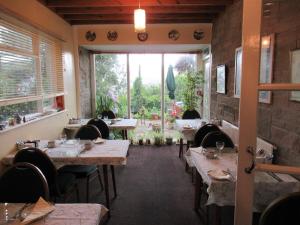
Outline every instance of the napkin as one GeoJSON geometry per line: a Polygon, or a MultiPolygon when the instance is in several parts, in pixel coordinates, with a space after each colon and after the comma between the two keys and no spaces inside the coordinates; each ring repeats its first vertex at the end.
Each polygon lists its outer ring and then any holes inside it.
{"type": "Polygon", "coordinates": [[[232,175],[228,172],[223,170],[217,169],[213,170],[209,170],[207,173],[210,177],[215,179],[218,180],[229,180],[229,182],[232,178],[232,175]]]}
{"type": "Polygon", "coordinates": [[[100,144],[105,142],[105,139],[103,139],[99,137],[97,139],[93,141],[95,144],[100,144]]]}
{"type": "Polygon", "coordinates": [[[55,206],[51,204],[46,201],[41,197],[40,197],[38,201],[35,204],[32,210],[29,214],[20,224],[25,225],[30,223],[44,216],[45,216],[54,210],[55,210],[55,206]]]}

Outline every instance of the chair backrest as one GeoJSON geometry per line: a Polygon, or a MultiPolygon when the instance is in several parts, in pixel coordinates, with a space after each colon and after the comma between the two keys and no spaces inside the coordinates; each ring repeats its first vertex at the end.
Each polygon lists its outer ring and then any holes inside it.
{"type": "Polygon", "coordinates": [[[282,196],[276,199],[265,209],[261,215],[259,222],[259,225],[298,225],[300,220],[299,218],[300,208],[300,192],[297,192],[282,196]]]}
{"type": "Polygon", "coordinates": [[[44,152],[37,148],[25,148],[23,149],[18,151],[15,156],[14,159],[14,163],[23,162],[31,163],[40,169],[46,178],[50,189],[56,188],[57,183],[56,181],[57,175],[57,171],[55,166],[51,160],[44,152]]]}
{"type": "Polygon", "coordinates": [[[84,125],[81,127],[79,129],[75,135],[75,138],[80,138],[82,140],[94,140],[101,136],[101,134],[98,128],[94,125],[90,125],[92,124],[88,125],[84,125]]]}
{"type": "Polygon", "coordinates": [[[93,125],[97,127],[101,134],[102,138],[107,139],[109,138],[109,129],[106,123],[101,119],[92,119],[86,124],[91,125],[93,125]]]}
{"type": "Polygon", "coordinates": [[[0,178],[0,202],[25,203],[29,202],[34,203],[41,197],[48,201],[49,199],[49,191],[47,181],[40,169],[33,165],[29,163],[16,163],[5,171],[0,178]]]}
{"type": "Polygon", "coordinates": [[[195,135],[194,140],[193,146],[196,147],[202,146],[201,145],[201,144],[205,136],[209,133],[215,131],[220,131],[219,127],[217,125],[213,124],[205,124],[205,125],[199,128],[195,135]]]}
{"type": "Polygon", "coordinates": [[[182,118],[183,119],[201,119],[201,117],[199,113],[195,110],[187,110],[183,113],[182,118]]]}
{"type": "Polygon", "coordinates": [[[208,133],[203,139],[201,145],[201,146],[205,148],[210,147],[216,147],[216,141],[223,141],[225,143],[225,147],[234,148],[234,144],[231,139],[228,135],[221,131],[215,131],[208,133]]]}
{"type": "Polygon", "coordinates": [[[115,119],[116,117],[116,116],[113,111],[109,110],[105,111],[104,110],[101,114],[101,118],[104,119],[105,115],[106,117],[107,115],[108,119],[115,119]]]}

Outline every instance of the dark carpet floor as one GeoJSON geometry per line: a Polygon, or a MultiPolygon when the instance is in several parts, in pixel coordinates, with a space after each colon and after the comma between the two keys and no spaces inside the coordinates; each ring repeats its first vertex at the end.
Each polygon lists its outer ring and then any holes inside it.
{"type": "MultiPolygon", "coordinates": [[[[126,166],[122,166],[116,167],[116,177],[117,181],[118,197],[111,202],[111,217],[107,224],[112,225],[190,225],[201,224],[199,216],[193,210],[194,187],[191,181],[191,176],[184,171],[184,162],[178,159],[178,146],[175,145],[171,146],[163,146],[159,147],[151,146],[130,146],[130,155],[126,166]]],[[[91,197],[90,202],[98,202],[105,204],[104,192],[99,192],[99,184],[97,178],[91,182],[91,197]]],[[[82,202],[85,200],[85,181],[80,188],[82,202]]],[[[112,189],[112,185],[110,184],[111,195],[113,195],[112,189]]]]}

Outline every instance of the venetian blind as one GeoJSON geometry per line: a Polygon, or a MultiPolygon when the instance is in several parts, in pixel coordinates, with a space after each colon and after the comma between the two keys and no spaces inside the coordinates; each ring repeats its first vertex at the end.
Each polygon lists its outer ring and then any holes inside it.
{"type": "Polygon", "coordinates": [[[60,42],[48,36],[40,34],[40,32],[36,32],[28,31],[17,26],[11,24],[0,18],[0,106],[42,99],[59,95],[63,95],[64,90],[63,85],[62,58],[62,50],[60,42]]]}

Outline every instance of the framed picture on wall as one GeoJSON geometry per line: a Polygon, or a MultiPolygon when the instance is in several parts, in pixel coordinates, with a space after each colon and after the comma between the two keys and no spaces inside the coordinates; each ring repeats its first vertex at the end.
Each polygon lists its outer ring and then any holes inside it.
{"type": "MultiPolygon", "coordinates": [[[[295,49],[297,50],[293,50],[290,52],[290,56],[291,74],[291,83],[300,83],[300,49],[295,49]]],[[[290,96],[290,100],[295,101],[300,101],[300,91],[291,91],[290,96]]]]}
{"type": "MultiPolygon", "coordinates": [[[[271,35],[263,36],[261,40],[261,52],[260,73],[260,83],[271,83],[273,78],[273,69],[274,49],[275,36],[276,35],[272,34],[271,35]]],[[[272,95],[271,91],[260,91],[259,94],[259,102],[263,103],[267,103],[270,104],[271,102],[271,95],[272,95]]]]}
{"type": "Polygon", "coordinates": [[[217,87],[216,91],[217,93],[226,94],[226,69],[225,65],[219,65],[217,68],[217,80],[216,84],[217,82],[217,87]]]}
{"type": "Polygon", "coordinates": [[[241,89],[241,82],[242,64],[242,47],[240,47],[236,49],[235,54],[235,67],[234,84],[234,97],[238,98],[240,97],[241,89]]]}

